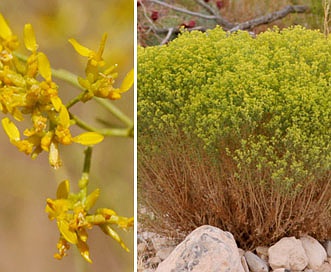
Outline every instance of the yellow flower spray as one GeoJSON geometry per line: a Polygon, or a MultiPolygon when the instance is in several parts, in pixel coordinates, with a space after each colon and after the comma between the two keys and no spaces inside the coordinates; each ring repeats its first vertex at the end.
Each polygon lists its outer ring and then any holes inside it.
{"type": "Polygon", "coordinates": [[[132,88],[134,75],[133,69],[127,74],[119,87],[114,87],[117,76],[116,65],[107,66],[102,57],[107,37],[106,33],[102,38],[98,51],[94,51],[85,47],[73,39],[68,40],[79,54],[88,59],[85,71],[86,77],[82,78],[76,76],[67,71],[51,69],[50,63],[46,55],[38,50],[39,49],[32,25],[27,23],[24,28],[24,44],[30,55],[24,56],[15,51],[20,46],[17,38],[13,33],[4,18],[0,13],[0,111],[12,117],[5,117],[0,121],[11,143],[20,151],[30,156],[33,160],[43,151],[48,152],[50,166],[57,169],[62,165],[58,146],[76,143],[87,146],[84,154],[85,158],[82,176],[78,183],[79,192],[75,193],[70,191],[70,184],[68,180],[62,181],[58,187],[55,199],[48,198],[46,208],[50,220],[56,219],[60,236],[57,246],[58,251],[54,256],[57,260],[67,255],[70,245],[75,245],[85,260],[91,263],[89,248],[87,244],[88,230],[97,225],[105,233],[114,239],[128,252],[128,249],[113,228],[113,225],[125,230],[133,226],[133,218],[119,217],[113,210],[106,208],[97,209],[94,214],[90,211],[99,197],[100,191],[98,188],[88,195],[89,173],[93,146],[101,142],[105,136],[116,136],[133,137],[133,122],[108,101],[120,99],[122,94],[132,88]],[[94,98],[103,107],[126,124],[126,128],[122,129],[114,128],[94,128],[70,112],[71,107],[80,102],[86,102],[94,98]],[[65,80],[82,91],[65,105],[58,93],[58,85],[52,80],[53,76],[65,80]],[[31,120],[32,126],[21,131],[14,122],[20,122],[27,118],[31,120]],[[87,131],[73,137],[70,129],[75,125],[87,131]]]}

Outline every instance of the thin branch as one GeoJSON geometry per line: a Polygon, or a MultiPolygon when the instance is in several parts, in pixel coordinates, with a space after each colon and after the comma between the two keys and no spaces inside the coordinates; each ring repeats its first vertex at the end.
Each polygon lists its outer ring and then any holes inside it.
{"type": "Polygon", "coordinates": [[[70,116],[75,122],[76,125],[81,128],[87,131],[91,131],[96,132],[102,135],[107,136],[126,137],[132,138],[134,136],[133,133],[133,127],[121,128],[108,128],[100,129],[92,126],[88,124],[77,116],[71,113],[70,116]]]}
{"type": "Polygon", "coordinates": [[[172,34],[174,34],[178,35],[181,31],[181,29],[184,29],[188,31],[192,31],[195,30],[203,32],[207,31],[209,28],[198,26],[197,27],[187,28],[179,27],[163,28],[159,28],[152,30],[156,33],[161,34],[168,34],[171,30],[172,32],[172,34]]]}
{"type": "MultiPolygon", "coordinates": [[[[307,12],[309,8],[306,6],[298,5],[293,6],[288,6],[280,10],[248,21],[241,23],[237,24],[237,25],[230,23],[233,27],[227,28],[221,25],[223,29],[227,31],[234,32],[240,30],[249,30],[260,25],[267,24],[285,17],[291,13],[303,13],[307,12]]],[[[169,35],[176,34],[180,34],[181,27],[172,27],[168,28],[157,28],[153,29],[154,32],[160,34],[167,34],[167,36],[162,42],[162,44],[169,41],[169,35]]],[[[196,30],[204,32],[210,28],[198,26],[191,28],[186,28],[187,31],[191,31],[196,30]]],[[[159,2],[158,0],[150,0],[153,2],[159,2]]],[[[210,17],[216,18],[216,16],[210,16],[210,17]]],[[[160,2],[163,4],[165,3],[160,2]]],[[[200,0],[195,0],[198,1],[200,0]]]]}
{"type": "Polygon", "coordinates": [[[216,18],[216,16],[212,15],[208,15],[196,12],[195,12],[182,8],[171,5],[165,2],[163,2],[156,0],[150,0],[149,2],[161,5],[176,11],[187,14],[193,16],[199,17],[205,19],[211,20],[215,20],[216,18]]]}
{"type": "Polygon", "coordinates": [[[170,39],[172,34],[173,34],[174,30],[174,28],[172,27],[168,29],[168,32],[165,38],[162,40],[161,45],[163,45],[167,43],[170,39]]]}
{"type": "Polygon", "coordinates": [[[230,32],[234,32],[240,30],[247,30],[252,29],[257,26],[265,24],[268,24],[272,22],[283,18],[287,16],[288,14],[293,13],[304,13],[308,11],[308,6],[296,5],[294,6],[287,6],[283,9],[254,19],[241,23],[229,30],[230,32]]]}
{"type": "Polygon", "coordinates": [[[218,9],[214,9],[211,5],[207,4],[205,1],[201,0],[195,0],[196,4],[197,3],[204,8],[211,14],[215,16],[215,20],[217,24],[225,28],[225,29],[229,29],[235,27],[235,24],[232,23],[222,17],[218,9]]]}
{"type": "Polygon", "coordinates": [[[217,15],[215,13],[215,10],[210,6],[212,5],[207,4],[205,1],[201,0],[193,0],[208,11],[206,12],[208,12],[213,15],[217,15]]]}

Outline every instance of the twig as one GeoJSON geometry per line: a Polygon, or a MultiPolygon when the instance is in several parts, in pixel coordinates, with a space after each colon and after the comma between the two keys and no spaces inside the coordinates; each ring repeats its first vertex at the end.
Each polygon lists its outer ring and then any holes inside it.
{"type": "Polygon", "coordinates": [[[285,17],[289,14],[292,13],[303,13],[307,11],[308,11],[308,6],[303,6],[297,5],[295,6],[288,6],[281,10],[268,14],[264,16],[247,21],[243,23],[241,23],[229,30],[230,32],[234,32],[240,30],[248,30],[260,25],[267,24],[285,17]]]}
{"type": "MultiPolygon", "coordinates": [[[[303,13],[307,12],[309,8],[307,6],[299,5],[295,5],[293,6],[288,6],[278,11],[238,24],[234,24],[226,21],[227,20],[222,19],[224,23],[220,24],[223,28],[225,30],[230,32],[234,32],[240,30],[250,30],[257,26],[270,23],[277,20],[281,19],[285,17],[291,13],[303,13]],[[230,26],[232,27],[227,27],[224,25],[230,26]]],[[[169,41],[171,34],[179,34],[181,27],[171,27],[169,28],[153,28],[153,31],[158,34],[167,34],[166,38],[161,42],[164,44],[169,41]]],[[[159,2],[158,0],[150,0],[150,1],[173,9],[182,12],[190,14],[191,12],[187,10],[176,7],[163,2],[159,2]]],[[[198,26],[191,28],[185,28],[189,31],[196,30],[204,32],[210,28],[206,27],[198,26]]],[[[205,19],[213,19],[222,18],[214,15],[209,15],[209,16],[198,13],[201,15],[206,16],[205,19]]],[[[201,0],[194,0],[200,4],[201,0]]],[[[197,13],[194,12],[194,16],[198,16],[197,13]]]]}
{"type": "Polygon", "coordinates": [[[174,28],[172,27],[168,29],[168,32],[165,38],[162,40],[161,45],[163,45],[167,43],[170,39],[172,34],[173,34],[174,30],[174,28]]]}
{"type": "Polygon", "coordinates": [[[165,2],[163,2],[156,0],[150,0],[149,2],[161,5],[179,12],[187,14],[205,19],[214,20],[216,19],[216,16],[212,15],[208,15],[196,12],[195,12],[182,8],[171,5],[165,2]]]}
{"type": "Polygon", "coordinates": [[[223,18],[220,14],[218,8],[217,10],[212,8],[213,7],[205,2],[206,1],[200,0],[195,0],[196,4],[197,3],[204,8],[211,14],[215,16],[215,20],[217,24],[227,29],[233,28],[236,25],[223,18]]]}

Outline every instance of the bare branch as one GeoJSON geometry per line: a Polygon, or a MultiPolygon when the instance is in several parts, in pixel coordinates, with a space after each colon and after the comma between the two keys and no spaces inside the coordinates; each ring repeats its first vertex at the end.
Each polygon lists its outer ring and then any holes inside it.
{"type": "Polygon", "coordinates": [[[216,17],[211,15],[208,15],[191,11],[190,11],[186,9],[174,6],[169,4],[165,2],[163,2],[156,0],[149,0],[149,2],[150,2],[161,5],[179,12],[187,14],[198,17],[205,19],[212,20],[216,20],[216,17]]]}
{"type": "MultiPolygon", "coordinates": [[[[181,32],[181,28],[183,27],[172,27],[170,28],[159,28],[153,29],[154,32],[158,34],[165,34],[169,35],[169,32],[171,32],[171,36],[173,34],[179,34],[181,32]]],[[[204,32],[208,30],[209,29],[205,27],[197,26],[198,27],[186,28],[184,29],[187,31],[191,31],[195,30],[199,31],[204,32]]]]}
{"type": "Polygon", "coordinates": [[[211,14],[215,16],[216,16],[215,10],[213,9],[211,5],[207,4],[205,1],[201,0],[193,0],[197,3],[204,8],[211,14]]]}
{"type": "Polygon", "coordinates": [[[252,29],[257,26],[270,23],[277,20],[281,19],[287,16],[288,14],[293,13],[303,13],[309,10],[307,6],[296,5],[294,6],[287,6],[283,9],[254,19],[241,23],[229,30],[231,32],[233,32],[239,30],[247,30],[252,29]]]}
{"type": "Polygon", "coordinates": [[[213,7],[202,0],[195,0],[195,2],[199,4],[199,5],[203,7],[211,14],[215,16],[215,20],[217,24],[225,28],[226,29],[230,29],[234,27],[236,25],[223,18],[220,14],[218,8],[217,10],[212,8],[213,7]]]}
{"type": "Polygon", "coordinates": [[[173,35],[174,29],[175,28],[170,28],[169,27],[168,32],[165,38],[162,40],[161,45],[165,44],[170,40],[172,33],[173,35]]]}
{"type": "MultiPolygon", "coordinates": [[[[280,10],[242,23],[236,24],[229,22],[212,9],[212,7],[201,0],[194,0],[199,4],[204,7],[207,11],[214,15],[209,15],[195,12],[168,4],[168,3],[157,0],[148,0],[150,2],[161,5],[174,10],[180,12],[205,19],[214,20],[219,25],[226,31],[233,32],[240,30],[250,30],[257,26],[270,23],[283,18],[292,13],[303,13],[307,12],[309,8],[307,6],[299,5],[287,6],[280,10]]],[[[156,34],[166,34],[166,36],[162,42],[162,44],[167,43],[170,39],[172,35],[176,35],[180,33],[181,27],[159,28],[152,27],[152,31],[156,34]]],[[[199,26],[191,28],[186,28],[187,32],[188,31],[196,30],[204,32],[209,28],[199,26]]]]}

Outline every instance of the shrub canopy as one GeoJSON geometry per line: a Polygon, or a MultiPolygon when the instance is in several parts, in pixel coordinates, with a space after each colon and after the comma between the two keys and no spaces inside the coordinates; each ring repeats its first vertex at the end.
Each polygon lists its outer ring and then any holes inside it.
{"type": "Polygon", "coordinates": [[[138,49],[138,110],[139,136],[152,137],[170,131],[181,131],[202,141],[205,148],[214,154],[224,150],[236,163],[238,176],[242,175],[249,168],[261,174],[258,183],[264,183],[269,179],[276,187],[287,192],[299,192],[305,182],[323,179],[330,173],[331,157],[331,88],[331,41],[318,31],[307,30],[300,26],[280,30],[276,28],[260,34],[255,39],[246,32],[240,32],[229,34],[218,28],[205,32],[185,32],[178,38],[167,45],[138,49]],[[269,177],[265,178],[264,172],[269,172],[269,177]]]}

